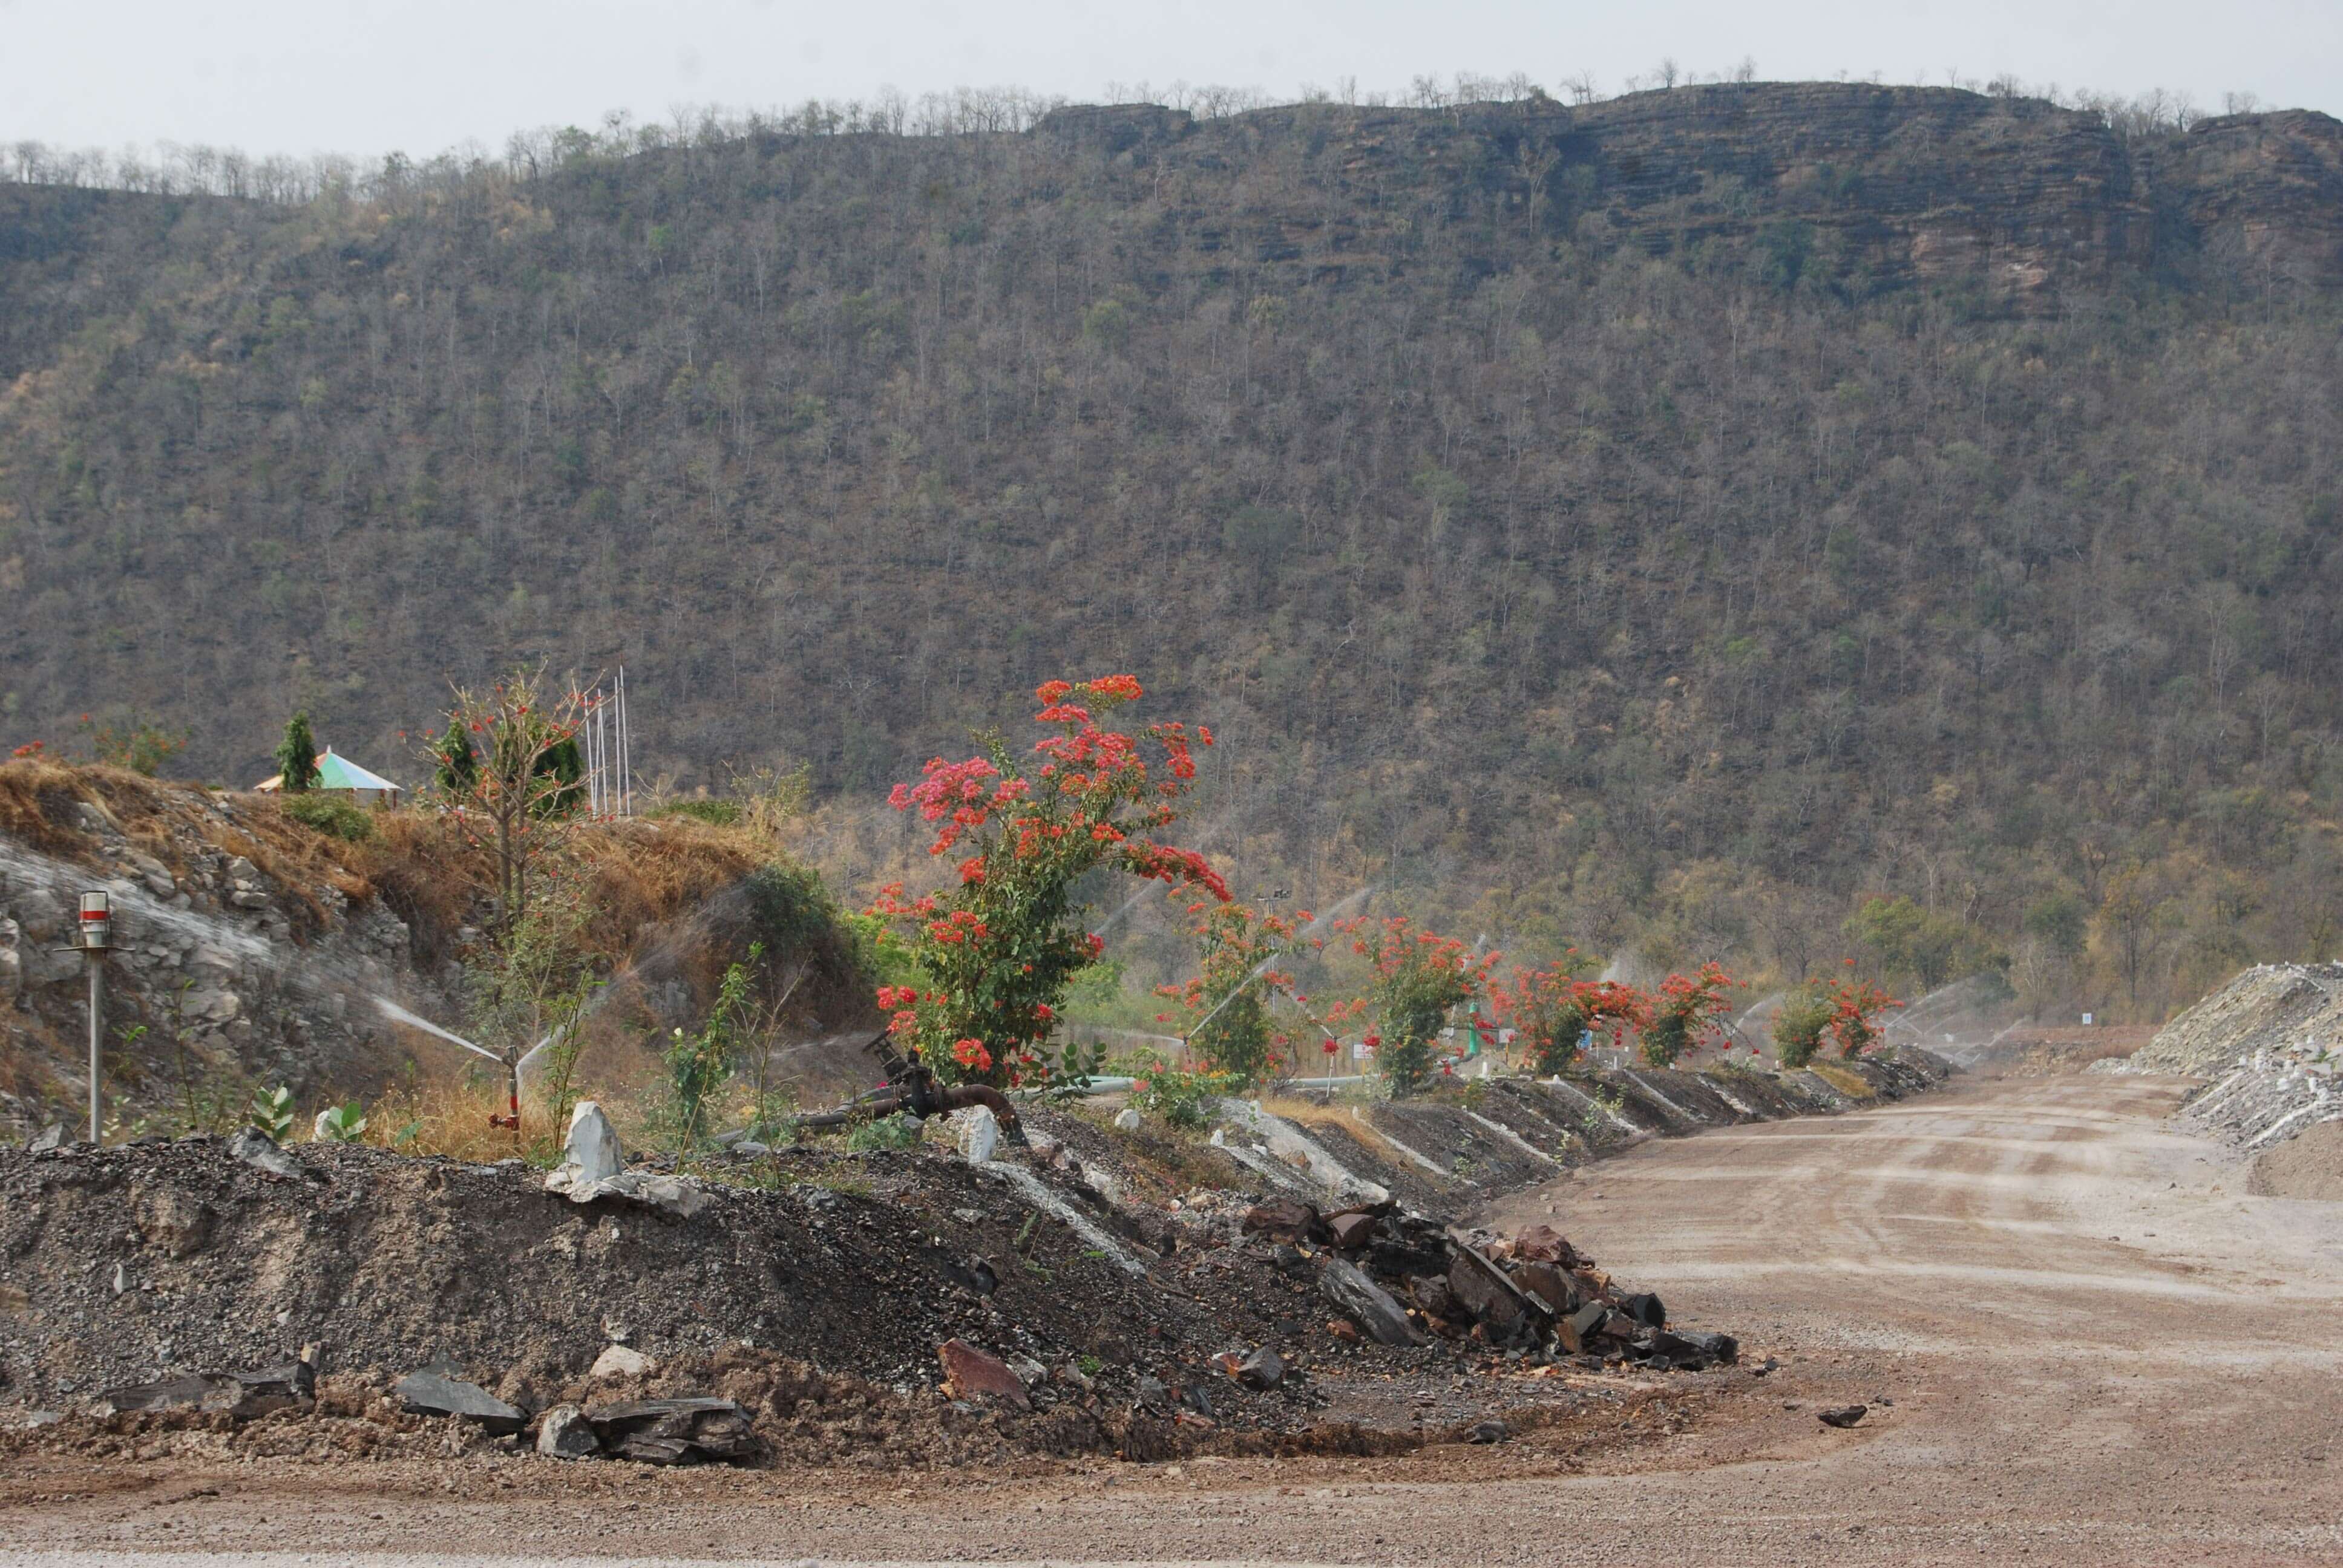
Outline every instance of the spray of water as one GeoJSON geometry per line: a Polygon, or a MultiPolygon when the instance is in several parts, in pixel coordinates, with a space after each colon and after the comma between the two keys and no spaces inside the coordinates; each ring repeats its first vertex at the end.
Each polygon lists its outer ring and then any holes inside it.
{"type": "MultiPolygon", "coordinates": [[[[1340,918],[1351,908],[1363,901],[1373,890],[1371,885],[1356,890],[1325,911],[1317,914],[1310,923],[1295,934],[1297,941],[1326,924],[1340,918]]],[[[1189,1027],[1191,1036],[1243,991],[1246,986],[1266,970],[1282,955],[1272,954],[1256,966],[1211,1010],[1189,1027]]]]}
{"type": "Polygon", "coordinates": [[[387,1016],[407,1026],[435,1036],[502,1065],[503,1059],[495,1052],[448,1030],[380,996],[372,999],[379,1010],[387,1016]]]}

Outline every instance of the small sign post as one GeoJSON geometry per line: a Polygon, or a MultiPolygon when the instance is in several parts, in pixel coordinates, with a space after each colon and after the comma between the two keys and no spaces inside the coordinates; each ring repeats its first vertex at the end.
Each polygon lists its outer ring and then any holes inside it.
{"type": "Polygon", "coordinates": [[[106,954],[113,948],[109,894],[100,890],[82,893],[76,941],[84,955],[88,982],[89,1039],[89,1139],[94,1145],[101,1141],[103,1005],[103,969],[106,954]]]}

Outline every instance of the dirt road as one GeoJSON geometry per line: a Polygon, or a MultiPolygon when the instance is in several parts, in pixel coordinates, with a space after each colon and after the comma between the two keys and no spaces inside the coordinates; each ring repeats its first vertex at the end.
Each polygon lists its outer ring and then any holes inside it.
{"type": "Polygon", "coordinates": [[[1875,1111],[1728,1130],[1647,1146],[1502,1206],[1501,1219],[1549,1220],[1623,1275],[1659,1290],[1679,1319],[1741,1331],[1751,1359],[1785,1363],[1765,1380],[1720,1372],[1706,1418],[1575,1473],[1520,1443],[1377,1462],[1208,1462],[990,1483],[952,1476],[900,1492],[892,1481],[628,1473],[611,1465],[495,1488],[453,1462],[442,1474],[362,1466],[81,1474],[62,1462],[0,1487],[0,1549],[20,1562],[65,1548],[118,1551],[276,1549],[694,1558],[1121,1561],[1196,1559],[1438,1563],[2286,1563],[2343,1560],[2343,1205],[2247,1197],[2242,1166],[2161,1122],[2181,1087],[2169,1081],[2068,1076],[1977,1082],[1875,1111]],[[1875,1407],[1855,1431],[1820,1427],[1816,1408],[1862,1400],[1875,1407]]]}

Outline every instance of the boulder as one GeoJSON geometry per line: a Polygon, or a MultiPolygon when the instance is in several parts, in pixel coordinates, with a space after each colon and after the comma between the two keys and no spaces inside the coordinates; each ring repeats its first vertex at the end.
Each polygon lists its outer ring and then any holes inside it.
{"type": "Polygon", "coordinates": [[[1666,1322],[1666,1313],[1661,1300],[1654,1292],[1641,1292],[1622,1296],[1619,1301],[1619,1308],[1642,1326],[1654,1329],[1664,1328],[1666,1322]]]}
{"type": "Polygon", "coordinates": [[[588,1458],[599,1452],[599,1440],[579,1406],[565,1403],[549,1409],[541,1419],[536,1444],[538,1453],[567,1460],[588,1458]]]}
{"type": "Polygon", "coordinates": [[[1451,1263],[1446,1282],[1451,1295],[1473,1318],[1496,1331],[1510,1331],[1521,1322],[1523,1312],[1515,1295],[1498,1285],[1488,1271],[1474,1265],[1462,1249],[1451,1263]]]}
{"type": "Polygon", "coordinates": [[[1839,1429],[1852,1428],[1862,1421],[1867,1412],[1868,1405],[1859,1403],[1828,1409],[1818,1412],[1818,1418],[1823,1423],[1839,1429]]]}
{"type": "Polygon", "coordinates": [[[1662,1330],[1652,1332],[1652,1347],[1654,1353],[1667,1356],[1677,1365],[1735,1364],[1739,1347],[1735,1337],[1727,1333],[1662,1330]]]}
{"type": "Polygon", "coordinates": [[[44,1152],[59,1149],[64,1143],[64,1127],[62,1122],[53,1121],[30,1141],[27,1147],[29,1152],[44,1152]]]}
{"type": "Polygon", "coordinates": [[[592,1379],[636,1376],[647,1373],[651,1368],[651,1361],[640,1352],[624,1345],[611,1343],[602,1351],[592,1364],[588,1374],[592,1379]]]}
{"type": "Polygon", "coordinates": [[[1555,1340],[1566,1352],[1574,1355],[1588,1352],[1588,1344],[1613,1312],[1608,1304],[1598,1300],[1586,1302],[1574,1312],[1558,1320],[1555,1325],[1555,1340]]]}
{"type": "Polygon", "coordinates": [[[944,1372],[944,1390],[950,1397],[966,1401],[987,1395],[1003,1400],[1021,1409],[1031,1408],[1025,1384],[1004,1362],[955,1337],[940,1346],[937,1352],[944,1372]]]}
{"type": "Polygon", "coordinates": [[[400,1379],[394,1390],[407,1413],[435,1417],[457,1417],[474,1422],[491,1434],[499,1435],[520,1432],[527,1422],[527,1412],[493,1396],[477,1385],[452,1377],[437,1369],[424,1369],[400,1379]]]}
{"type": "Polygon", "coordinates": [[[1140,1114],[1135,1109],[1126,1107],[1113,1118],[1113,1125],[1118,1129],[1124,1131],[1137,1131],[1142,1122],[1140,1114]]]}
{"type": "Polygon", "coordinates": [[[1328,1259],[1318,1278],[1322,1292],[1380,1343],[1397,1346],[1421,1343],[1423,1339],[1394,1300],[1352,1264],[1337,1259],[1328,1259]]]}
{"type": "Polygon", "coordinates": [[[974,1164],[990,1163],[993,1159],[1001,1136],[1001,1126],[993,1111],[986,1106],[979,1105],[960,1109],[952,1112],[946,1121],[954,1145],[966,1160],[974,1164]]]}
{"type": "Polygon", "coordinates": [[[609,1180],[625,1172],[625,1157],[617,1131],[597,1101],[584,1100],[575,1106],[566,1138],[564,1161],[547,1179],[548,1191],[565,1191],[609,1180]]]}
{"type": "Polygon", "coordinates": [[[1376,1217],[1371,1213],[1349,1212],[1334,1217],[1328,1221],[1328,1230],[1334,1245],[1345,1251],[1355,1251],[1366,1246],[1374,1237],[1377,1226],[1376,1217]]]}

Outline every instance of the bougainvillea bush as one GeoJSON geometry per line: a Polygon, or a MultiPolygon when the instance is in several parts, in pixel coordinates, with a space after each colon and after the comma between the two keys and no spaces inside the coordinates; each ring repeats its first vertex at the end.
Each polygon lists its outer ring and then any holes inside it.
{"type": "Polygon", "coordinates": [[[1435,1041],[1450,1010],[1483,994],[1500,954],[1473,954],[1462,941],[1416,929],[1404,918],[1393,917],[1372,925],[1363,920],[1337,922],[1336,929],[1352,936],[1353,950],[1371,960],[1374,977],[1359,1010],[1373,1010],[1381,1035],[1369,1037],[1390,1092],[1401,1096],[1418,1091],[1431,1079],[1435,1041]]]}
{"type": "Polygon", "coordinates": [[[1144,694],[1135,678],[1118,674],[1076,684],[1055,679],[1037,689],[1042,737],[1021,758],[1001,736],[984,738],[982,754],[957,763],[934,758],[918,783],[898,785],[890,802],[938,828],[929,852],[956,864],[946,890],[913,897],[898,883],[882,890],[870,910],[894,923],[910,950],[917,971],[909,983],[880,987],[879,1003],[891,1015],[894,1035],[945,1081],[1037,1083],[1084,1066],[1071,1046],[1052,1063],[1044,1054],[1067,985],[1103,949],[1070,890],[1083,874],[1104,866],[1195,890],[1209,903],[1230,898],[1223,879],[1198,853],[1156,841],[1197,777],[1193,750],[1212,744],[1209,728],[1158,721],[1134,735],[1103,728],[1099,720],[1144,694]]]}
{"type": "Polygon", "coordinates": [[[1583,1038],[1589,1030],[1606,1035],[1615,1048],[1629,1032],[1648,1027],[1652,1015],[1652,1000],[1634,986],[1618,982],[1574,979],[1563,962],[1539,969],[1516,970],[1513,986],[1502,994],[1503,1006],[1536,1073],[1559,1074],[1578,1061],[1583,1038]]]}
{"type": "Polygon", "coordinates": [[[1202,953],[1198,973],[1183,984],[1159,987],[1156,993],[1178,1003],[1182,1012],[1157,1014],[1159,1022],[1185,1022],[1188,1043],[1212,1070],[1243,1086],[1262,1081],[1292,1039],[1270,1012],[1271,998],[1279,991],[1293,995],[1294,979],[1277,960],[1299,948],[1322,948],[1322,940],[1301,935],[1314,917],[1305,909],[1290,917],[1255,910],[1242,903],[1198,900],[1187,905],[1202,953]]]}

